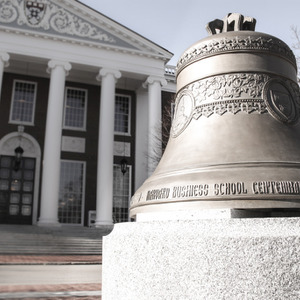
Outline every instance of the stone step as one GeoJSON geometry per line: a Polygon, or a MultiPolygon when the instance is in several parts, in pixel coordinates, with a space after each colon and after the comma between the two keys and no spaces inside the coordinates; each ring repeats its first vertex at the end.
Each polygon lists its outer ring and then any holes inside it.
{"type": "Polygon", "coordinates": [[[61,254],[66,255],[70,254],[75,255],[77,254],[82,255],[102,255],[102,235],[101,231],[95,228],[63,226],[58,228],[49,228],[33,226],[11,225],[0,225],[0,254],[40,254],[61,254]]]}
{"type": "Polygon", "coordinates": [[[26,254],[43,254],[47,255],[52,254],[58,254],[67,255],[71,254],[82,255],[89,255],[94,254],[101,255],[102,251],[101,247],[95,248],[89,248],[67,247],[58,247],[54,248],[48,247],[27,247],[13,246],[11,247],[0,247],[0,254],[19,254],[17,255],[26,254]]]}

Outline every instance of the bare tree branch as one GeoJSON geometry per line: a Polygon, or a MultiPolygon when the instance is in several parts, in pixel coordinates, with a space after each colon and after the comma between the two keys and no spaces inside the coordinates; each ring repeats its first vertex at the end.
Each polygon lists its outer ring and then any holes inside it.
{"type": "Polygon", "coordinates": [[[294,50],[297,63],[298,69],[298,83],[300,83],[300,30],[295,26],[291,26],[291,30],[293,34],[293,37],[295,41],[296,42],[292,44],[293,51],[294,50]]]}
{"type": "Polygon", "coordinates": [[[156,165],[158,164],[165,149],[167,145],[169,138],[170,131],[172,123],[173,114],[172,107],[172,103],[174,103],[175,99],[175,94],[171,96],[170,96],[168,100],[163,107],[162,112],[162,119],[159,127],[158,125],[153,131],[152,136],[148,137],[153,141],[154,147],[153,151],[151,155],[147,154],[146,156],[148,160],[149,161],[156,165]]]}

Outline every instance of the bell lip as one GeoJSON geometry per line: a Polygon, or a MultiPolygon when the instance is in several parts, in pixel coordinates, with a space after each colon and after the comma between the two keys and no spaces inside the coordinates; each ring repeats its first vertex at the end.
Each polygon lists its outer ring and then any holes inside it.
{"type": "Polygon", "coordinates": [[[300,199],[299,195],[290,195],[284,199],[280,198],[276,199],[273,194],[273,197],[262,199],[255,199],[247,197],[243,199],[233,199],[229,197],[218,200],[196,200],[198,199],[189,200],[160,203],[145,203],[141,205],[136,205],[130,208],[130,218],[136,218],[137,214],[146,213],[168,213],[184,211],[196,211],[210,209],[240,209],[247,210],[270,209],[291,209],[300,208],[300,199]]]}
{"type": "Polygon", "coordinates": [[[240,52],[263,53],[271,54],[282,57],[291,63],[297,69],[296,59],[294,53],[286,43],[280,39],[272,35],[260,32],[248,31],[233,31],[212,35],[200,40],[185,50],[178,60],[176,70],[176,79],[181,71],[193,63],[211,56],[240,52]],[[244,43],[241,40],[234,43],[232,38],[243,39],[244,43]]]}

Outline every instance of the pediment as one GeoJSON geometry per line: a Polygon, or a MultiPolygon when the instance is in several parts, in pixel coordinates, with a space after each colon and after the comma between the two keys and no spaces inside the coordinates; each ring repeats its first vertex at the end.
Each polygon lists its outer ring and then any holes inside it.
{"type": "Polygon", "coordinates": [[[33,35],[37,37],[53,39],[78,44],[126,52],[134,54],[144,55],[158,57],[164,60],[168,60],[172,57],[171,53],[116,22],[75,0],[9,0],[0,0],[0,29],[20,34],[33,35]]]}

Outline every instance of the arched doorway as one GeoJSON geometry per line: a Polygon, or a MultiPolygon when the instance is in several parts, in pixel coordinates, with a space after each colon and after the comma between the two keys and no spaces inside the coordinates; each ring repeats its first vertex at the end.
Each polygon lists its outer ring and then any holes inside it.
{"type": "Polygon", "coordinates": [[[38,199],[40,170],[41,152],[38,142],[30,135],[23,132],[23,127],[19,125],[19,131],[11,133],[3,137],[0,141],[0,223],[11,224],[37,224],[38,199]],[[17,159],[15,151],[19,146],[23,151],[22,156],[20,160],[17,159]]]}

